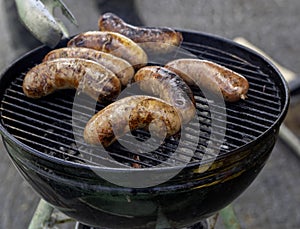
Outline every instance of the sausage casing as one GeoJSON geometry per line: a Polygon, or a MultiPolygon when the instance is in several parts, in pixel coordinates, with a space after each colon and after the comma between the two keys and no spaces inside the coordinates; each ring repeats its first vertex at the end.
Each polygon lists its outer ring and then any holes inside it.
{"type": "Polygon", "coordinates": [[[147,55],[142,48],[130,39],[118,33],[106,31],[89,31],[77,35],[68,42],[68,47],[74,47],[72,46],[80,47],[84,47],[94,49],[105,52],[110,53],[116,56],[124,59],[128,61],[133,67],[138,68],[145,65],[148,61],[147,55]]]}
{"type": "Polygon", "coordinates": [[[98,22],[98,26],[101,31],[108,31],[117,32],[124,35],[124,36],[128,37],[137,43],[145,50],[148,52],[159,53],[166,53],[174,50],[175,47],[179,46],[182,42],[183,38],[181,33],[170,28],[162,27],[163,28],[146,27],[142,27],[134,26],[130,24],[124,22],[121,18],[116,15],[112,13],[105,13],[99,18],[98,22]]]}
{"type": "Polygon", "coordinates": [[[89,120],[84,130],[84,138],[87,143],[96,145],[101,144],[106,148],[110,145],[118,138],[131,130],[145,128],[151,124],[152,133],[158,136],[165,132],[167,137],[176,134],[181,128],[180,116],[175,108],[162,100],[151,96],[135,95],[133,96],[129,96],[114,102],[102,109],[89,120]]]}
{"type": "Polygon", "coordinates": [[[198,59],[177,59],[166,64],[165,67],[175,72],[182,77],[187,84],[192,85],[197,85],[208,89],[213,92],[221,91],[225,101],[234,102],[243,99],[247,98],[247,94],[249,87],[249,83],[245,77],[225,67],[210,61],[198,59]]]}
{"type": "Polygon", "coordinates": [[[30,69],[28,73],[25,76],[23,83],[23,90],[26,96],[33,98],[39,98],[60,89],[74,88],[87,94],[100,102],[109,101],[115,98],[119,95],[121,88],[120,80],[115,75],[115,74],[103,66],[94,61],[77,58],[61,58],[55,60],[43,62],[30,69]]]}
{"type": "Polygon", "coordinates": [[[82,58],[95,61],[112,71],[119,78],[121,82],[122,86],[126,86],[132,80],[134,73],[134,69],[126,60],[104,52],[92,49],[81,47],[62,47],[64,48],[55,49],[51,51],[44,57],[43,61],[47,61],[56,59],[61,58],[82,58]]]}
{"type": "Polygon", "coordinates": [[[174,106],[178,110],[181,115],[183,123],[187,123],[194,117],[196,110],[195,110],[193,93],[187,84],[175,73],[170,70],[163,67],[157,66],[147,66],[138,70],[134,77],[134,79],[139,85],[142,90],[147,92],[159,96],[163,100],[169,103],[174,106]]]}

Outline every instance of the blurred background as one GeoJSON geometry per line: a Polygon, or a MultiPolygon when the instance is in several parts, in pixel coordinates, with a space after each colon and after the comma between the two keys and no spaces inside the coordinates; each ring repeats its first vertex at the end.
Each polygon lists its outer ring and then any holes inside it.
{"type": "MultiPolygon", "coordinates": [[[[79,27],[74,26],[64,18],[57,9],[56,15],[60,17],[67,26],[71,35],[88,30],[97,30],[97,21],[101,13],[110,11],[116,13],[126,21],[135,25],[164,26],[210,33],[230,39],[241,36],[265,52],[281,65],[295,73],[295,80],[289,84],[293,87],[297,80],[297,75],[300,70],[300,26],[299,22],[300,0],[229,0],[225,1],[219,0],[164,0],[156,1],[152,0],[144,1],[91,0],[85,1],[63,0],[72,12],[78,21],[79,27]]],[[[239,220],[243,228],[259,229],[264,228],[272,229],[293,228],[300,228],[300,181],[299,177],[300,171],[300,159],[280,138],[273,152],[266,165],[258,177],[252,184],[233,204],[239,220]]],[[[0,228],[26,228],[39,201],[39,197],[25,182],[11,163],[0,140],[0,199],[1,203],[0,214],[0,228]]],[[[0,47],[0,69],[2,73],[9,64],[28,51],[41,45],[24,27],[19,20],[14,1],[8,0],[0,0],[0,39],[2,43],[0,47]]],[[[223,228],[221,219],[219,219],[216,229],[223,228]]],[[[75,228],[71,224],[69,228],[75,228]]],[[[294,127],[300,124],[295,123],[294,127]]]]}

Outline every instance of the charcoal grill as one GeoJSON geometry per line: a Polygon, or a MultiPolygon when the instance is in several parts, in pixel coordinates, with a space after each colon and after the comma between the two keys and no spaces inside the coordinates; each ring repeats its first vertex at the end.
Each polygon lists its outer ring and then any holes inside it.
{"type": "MultiPolygon", "coordinates": [[[[222,37],[193,31],[182,31],[184,40],[182,48],[201,59],[206,59],[223,65],[243,75],[248,79],[250,86],[247,99],[234,103],[226,103],[224,108],[219,108],[217,116],[220,122],[226,122],[219,126],[220,132],[212,133],[209,126],[211,114],[206,101],[199,89],[193,88],[198,113],[200,130],[199,140],[196,151],[188,164],[181,168],[180,172],[163,183],[151,187],[139,188],[124,187],[110,182],[98,175],[102,173],[116,177],[134,173],[140,180],[147,171],[152,171],[158,178],[173,170],[175,166],[167,160],[176,149],[178,136],[167,139],[159,148],[146,154],[133,153],[118,143],[109,148],[109,157],[103,152],[92,153],[84,142],[78,143],[72,125],[72,114],[75,92],[71,90],[60,91],[39,100],[33,100],[25,97],[21,88],[24,75],[29,69],[41,61],[50,48],[42,46],[26,54],[11,65],[1,76],[1,92],[0,96],[1,106],[1,124],[0,129],[5,147],[12,161],[23,176],[40,196],[56,208],[73,218],[87,225],[109,228],[154,228],[159,217],[163,216],[172,228],[180,228],[192,225],[214,214],[238,197],[251,183],[263,167],[273,148],[277,138],[279,127],[288,111],[289,95],[287,85],[279,71],[265,58],[249,49],[222,37]],[[210,145],[220,146],[220,152],[214,160],[202,157],[209,140],[214,143],[210,145]],[[225,133],[225,137],[220,144],[218,133],[225,133]],[[165,164],[160,168],[152,168],[160,164],[165,164]]],[[[89,109],[89,99],[83,97],[83,106],[76,122],[84,122],[89,109]]],[[[141,142],[148,137],[146,132],[139,130],[134,134],[141,142]]],[[[56,48],[65,46],[68,40],[63,40],[56,48]]],[[[96,110],[100,110],[104,105],[97,104],[96,110]]],[[[190,137],[190,143],[194,143],[194,138],[190,137]]],[[[186,142],[187,149],[190,144],[186,142]]]]}

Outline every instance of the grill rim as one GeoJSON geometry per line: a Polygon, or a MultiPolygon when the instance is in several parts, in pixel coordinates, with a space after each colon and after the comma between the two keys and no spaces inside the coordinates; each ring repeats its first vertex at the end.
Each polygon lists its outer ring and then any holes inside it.
{"type": "MultiPolygon", "coordinates": [[[[236,49],[238,48],[240,53],[248,53],[255,57],[258,62],[261,63],[267,64],[272,73],[278,75],[277,79],[273,81],[277,83],[277,84],[282,93],[281,94],[282,106],[280,115],[278,117],[268,129],[262,133],[256,138],[245,144],[230,151],[223,155],[220,155],[212,161],[218,161],[238,153],[243,150],[248,149],[254,146],[264,138],[271,134],[272,136],[280,126],[287,113],[290,100],[290,91],[287,82],[277,67],[268,59],[257,52],[251,49],[229,39],[213,34],[192,30],[176,29],[184,34],[182,36],[200,36],[205,37],[209,40],[213,40],[217,42],[225,43],[232,46],[236,49]]],[[[126,168],[116,168],[104,167],[97,165],[93,165],[81,164],[52,156],[39,151],[27,145],[16,138],[2,125],[0,121],[0,134],[2,135],[2,139],[20,147],[30,154],[53,163],[65,166],[76,168],[91,169],[97,171],[106,171],[123,172],[134,171],[138,172],[153,171],[171,171],[175,169],[191,168],[199,165],[204,166],[211,163],[211,160],[192,162],[186,165],[158,168],[153,167],[145,168],[136,168],[132,169],[126,168]]],[[[1,89],[7,90],[7,85],[11,83],[11,79],[9,79],[7,72],[16,67],[20,62],[29,57],[33,56],[33,54],[43,49],[46,53],[52,49],[44,45],[42,45],[24,54],[11,63],[0,75],[0,82],[6,82],[5,84],[1,83],[1,89]]],[[[67,41],[69,39],[65,39],[61,41],[62,44],[67,41]]],[[[223,51],[226,53],[235,54],[227,51],[223,51]]],[[[1,94],[1,100],[2,98],[5,93],[1,94]]],[[[188,40],[189,44],[193,41],[188,40]]],[[[35,62],[31,57],[31,61],[35,62]]]]}

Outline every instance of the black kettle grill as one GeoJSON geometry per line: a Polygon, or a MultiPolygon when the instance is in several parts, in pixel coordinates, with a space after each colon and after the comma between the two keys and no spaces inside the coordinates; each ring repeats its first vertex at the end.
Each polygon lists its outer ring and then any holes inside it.
{"type": "MultiPolygon", "coordinates": [[[[240,195],[252,182],[265,164],[275,144],[280,126],[287,112],[289,101],[289,94],[287,85],[281,74],[267,59],[251,50],[229,40],[209,34],[182,30],[184,41],[181,48],[202,59],[210,60],[225,66],[243,75],[248,79],[250,86],[247,99],[234,103],[226,103],[224,108],[216,109],[219,113],[214,114],[222,124],[219,131],[226,134],[222,142],[218,142],[218,132],[211,133],[210,125],[211,111],[199,89],[193,88],[200,125],[200,133],[196,149],[191,159],[176,175],[162,183],[148,187],[124,187],[103,179],[99,174],[107,174],[113,177],[125,177],[129,174],[142,178],[150,170],[157,178],[179,168],[167,160],[177,147],[177,138],[168,139],[157,149],[145,154],[136,152],[132,153],[129,148],[117,146],[109,148],[109,158],[100,153],[94,154],[87,150],[88,146],[83,142],[76,144],[72,124],[72,114],[75,92],[71,90],[59,91],[41,99],[35,100],[25,97],[22,91],[22,83],[24,75],[29,69],[40,62],[46,53],[50,51],[49,47],[42,46],[24,55],[10,66],[2,75],[0,81],[1,92],[0,97],[0,131],[8,154],[18,170],[38,194],[49,203],[67,215],[86,225],[108,228],[155,228],[158,217],[164,216],[171,228],[180,228],[192,225],[212,215],[227,205],[240,195]],[[202,157],[209,141],[220,147],[220,151],[213,161],[202,157]],[[164,167],[154,167],[164,163],[164,167]]],[[[82,119],[78,118],[77,122],[85,122],[88,107],[80,107],[82,119]]],[[[187,139],[186,148],[194,142],[193,131],[187,139]]],[[[141,141],[146,134],[142,131],[135,134],[141,141]]],[[[65,46],[68,41],[64,40],[56,48],[65,46]]],[[[97,105],[97,109],[101,109],[104,105],[97,105]]],[[[89,104],[87,100],[80,104],[89,104]]],[[[132,143],[132,148],[137,147],[132,143]]]]}

